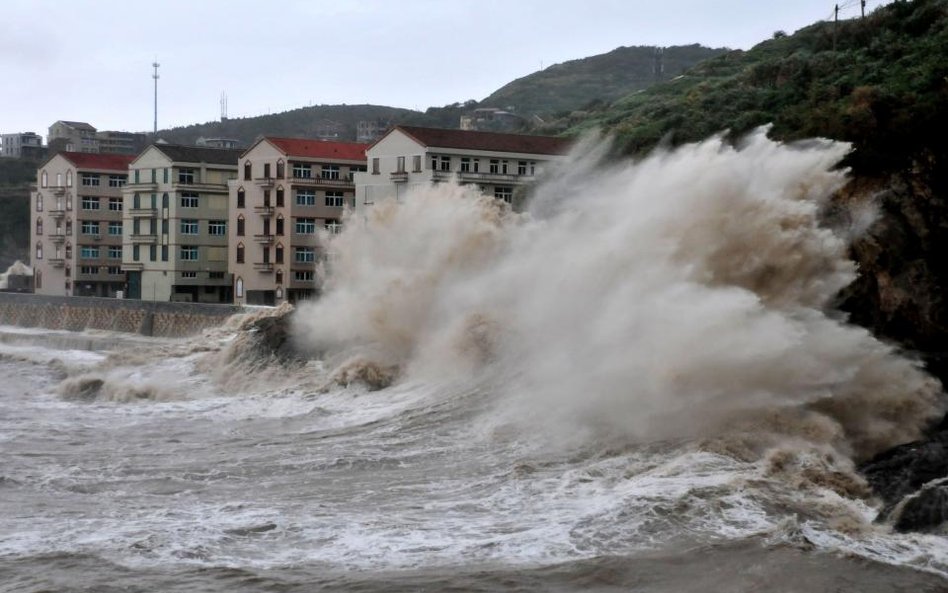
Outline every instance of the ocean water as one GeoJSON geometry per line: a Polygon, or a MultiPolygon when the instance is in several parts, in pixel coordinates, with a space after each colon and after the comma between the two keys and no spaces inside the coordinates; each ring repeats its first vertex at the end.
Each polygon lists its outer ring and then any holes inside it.
{"type": "Polygon", "coordinates": [[[599,146],[588,144],[548,180],[522,216],[451,183],[420,191],[401,205],[382,204],[332,240],[324,298],[296,310],[291,332],[308,359],[285,364],[261,352],[251,322],[283,310],[254,312],[200,336],[180,340],[0,327],[0,592],[116,591],[942,591],[948,589],[948,543],[943,534],[898,534],[875,519],[880,507],[854,469],[856,461],[916,435],[945,409],[939,386],[912,360],[831,312],[833,295],[857,273],[846,257],[846,243],[872,223],[872,205],[854,205],[845,228],[824,228],[818,221],[829,195],[846,180],[835,166],[848,147],[827,142],[788,146],[772,143],[760,132],[733,148],[716,139],[630,164],[603,165],[599,146]]]}

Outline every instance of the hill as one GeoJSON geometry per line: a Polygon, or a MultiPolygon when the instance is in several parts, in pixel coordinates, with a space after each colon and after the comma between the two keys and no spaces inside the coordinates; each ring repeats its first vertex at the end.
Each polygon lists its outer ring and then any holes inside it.
{"type": "Polygon", "coordinates": [[[37,162],[31,160],[0,158],[0,272],[5,271],[17,258],[25,263],[29,262],[30,211],[29,204],[30,183],[35,183],[37,162]]]}
{"type": "Polygon", "coordinates": [[[694,44],[686,46],[673,46],[660,49],[653,46],[620,47],[607,53],[557,64],[508,83],[481,101],[481,105],[513,109],[517,114],[524,115],[570,111],[583,108],[593,103],[607,104],[631,92],[648,87],[659,81],[671,79],[702,61],[726,52],[726,48],[710,48],[694,44]]]}

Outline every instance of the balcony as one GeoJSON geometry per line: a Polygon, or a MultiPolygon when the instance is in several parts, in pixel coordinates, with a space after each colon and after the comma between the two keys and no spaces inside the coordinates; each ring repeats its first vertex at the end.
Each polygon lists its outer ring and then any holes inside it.
{"type": "Polygon", "coordinates": [[[130,216],[133,217],[143,218],[156,217],[158,213],[157,208],[134,208],[134,207],[128,210],[130,216]]]}
{"type": "Polygon", "coordinates": [[[255,184],[263,188],[272,188],[274,184],[274,178],[270,177],[263,177],[254,179],[255,184]]]}
{"type": "Polygon", "coordinates": [[[449,180],[456,174],[460,183],[488,183],[519,184],[533,180],[533,176],[511,174],[482,172],[460,171],[452,171],[432,170],[432,179],[436,181],[445,181],[449,180]]]}
{"type": "Polygon", "coordinates": [[[121,267],[122,271],[142,271],[144,268],[144,264],[141,262],[122,262],[121,267]]]}
{"type": "Polygon", "coordinates": [[[274,268],[274,264],[269,262],[255,262],[253,265],[253,269],[262,273],[272,273],[274,268]]]}
{"type": "Polygon", "coordinates": [[[66,210],[58,207],[56,209],[52,209],[47,212],[52,218],[57,219],[63,218],[66,214],[66,210]]]}
{"type": "Polygon", "coordinates": [[[390,174],[390,178],[391,182],[396,183],[403,183],[408,181],[408,171],[395,171],[390,174]]]}
{"type": "Polygon", "coordinates": [[[63,196],[65,193],[67,188],[64,186],[51,186],[49,189],[51,193],[55,196],[63,196]]]}
{"type": "Polygon", "coordinates": [[[254,237],[255,242],[268,245],[272,244],[274,241],[274,235],[270,234],[255,234],[254,237]]]}
{"type": "Polygon", "coordinates": [[[54,268],[63,268],[65,265],[65,259],[61,258],[51,258],[47,260],[50,265],[54,268]]]}
{"type": "Polygon", "coordinates": [[[153,244],[157,243],[157,235],[153,234],[132,234],[130,237],[132,244],[153,244]]]}
{"type": "Polygon", "coordinates": [[[142,192],[153,192],[157,191],[158,187],[158,182],[127,182],[124,188],[142,192]]]}
{"type": "Polygon", "coordinates": [[[300,186],[298,185],[331,188],[338,188],[342,189],[354,187],[354,182],[346,179],[333,179],[318,177],[293,177],[288,181],[293,185],[300,186]]]}
{"type": "Polygon", "coordinates": [[[54,244],[62,243],[65,241],[66,235],[62,233],[52,233],[47,236],[54,244]]]}
{"type": "Polygon", "coordinates": [[[255,206],[253,209],[255,213],[260,215],[264,217],[272,217],[274,213],[274,207],[267,205],[262,206],[255,206]]]}

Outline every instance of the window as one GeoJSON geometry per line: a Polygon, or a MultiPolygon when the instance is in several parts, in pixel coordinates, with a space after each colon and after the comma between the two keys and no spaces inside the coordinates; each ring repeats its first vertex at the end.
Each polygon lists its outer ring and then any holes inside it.
{"type": "Polygon", "coordinates": [[[99,246],[89,246],[83,245],[80,249],[80,258],[85,259],[97,259],[99,256],[99,246]]]}
{"type": "Polygon", "coordinates": [[[237,192],[237,208],[245,208],[245,191],[243,188],[239,188],[237,192]]]}
{"type": "Polygon", "coordinates": [[[284,248],[282,244],[278,244],[275,248],[275,261],[278,265],[284,263],[284,248]]]}
{"type": "Polygon", "coordinates": [[[225,275],[225,273],[221,271],[212,271],[208,273],[208,278],[211,279],[224,279],[225,275]]]}
{"type": "Polygon", "coordinates": [[[198,261],[198,246],[182,246],[180,249],[180,256],[181,260],[186,261],[198,261]]]}
{"type": "Polygon", "coordinates": [[[252,167],[250,161],[246,161],[244,165],[244,180],[251,180],[252,178],[252,167]]]}
{"type": "Polygon", "coordinates": [[[342,230],[342,224],[338,220],[334,219],[326,219],[324,227],[330,234],[339,234],[342,230]]]}
{"type": "Polygon", "coordinates": [[[194,219],[182,219],[180,222],[180,230],[181,234],[188,235],[198,235],[198,221],[194,219]]]}
{"type": "Polygon", "coordinates": [[[63,185],[63,180],[62,173],[57,173],[56,176],[56,186],[58,187],[62,187],[63,185]]]}
{"type": "Polygon", "coordinates": [[[275,274],[275,281],[278,285],[283,283],[283,271],[278,269],[275,274]]]}
{"type": "Polygon", "coordinates": [[[489,171],[491,174],[495,174],[499,173],[499,159],[491,159],[489,162],[489,171]]]}
{"type": "Polygon", "coordinates": [[[440,156],[440,171],[450,171],[450,157],[446,156],[440,156]]]}
{"type": "Polygon", "coordinates": [[[342,191],[326,191],[325,200],[325,206],[332,207],[344,207],[344,199],[342,191]]]}
{"type": "Polygon", "coordinates": [[[478,173],[479,171],[479,164],[480,160],[475,158],[474,160],[473,158],[473,171],[471,172],[478,173]]]}
{"type": "Polygon", "coordinates": [[[460,172],[470,172],[470,157],[462,157],[460,161],[460,172]]]}
{"type": "Polygon", "coordinates": [[[236,248],[236,263],[244,263],[245,259],[244,253],[245,249],[243,244],[239,243],[236,248]]]}
{"type": "Polygon", "coordinates": [[[269,179],[270,177],[270,163],[264,163],[263,170],[263,177],[269,179]]]}
{"type": "Polygon", "coordinates": [[[36,205],[36,211],[38,212],[42,212],[43,210],[43,198],[42,194],[37,194],[36,205]]]}
{"type": "Polygon", "coordinates": [[[107,274],[112,275],[120,275],[122,274],[121,269],[119,266],[108,266],[107,269],[107,274]]]}
{"type": "Polygon", "coordinates": [[[244,290],[244,284],[242,278],[238,277],[235,282],[235,296],[242,299],[244,290]]]}
{"type": "Polygon", "coordinates": [[[396,159],[396,173],[406,173],[405,166],[405,156],[397,156],[396,159]]]}
{"type": "Polygon", "coordinates": [[[134,173],[134,183],[138,184],[139,182],[140,184],[140,170],[135,168],[134,173]]]}
{"type": "Polygon", "coordinates": [[[169,220],[167,219],[162,219],[161,223],[162,229],[162,234],[164,235],[168,235],[169,233],[169,220]]]}
{"type": "Polygon", "coordinates": [[[109,246],[107,255],[109,259],[122,259],[122,246],[109,246]]]}
{"type": "Polygon", "coordinates": [[[140,229],[141,225],[141,220],[138,218],[134,218],[132,221],[132,235],[140,235],[141,233],[140,229]]]}
{"type": "Polygon", "coordinates": [[[169,179],[168,180],[169,174],[169,170],[166,166],[166,168],[163,168],[163,183],[168,183],[169,179]]]}
{"type": "Polygon", "coordinates": [[[169,247],[166,245],[162,245],[161,250],[161,260],[165,262],[167,262],[169,257],[169,247]]]}
{"type": "Polygon", "coordinates": [[[133,257],[133,261],[140,261],[140,246],[138,245],[133,245],[133,249],[132,251],[133,257]]]}
{"type": "Polygon", "coordinates": [[[81,174],[81,186],[100,186],[100,176],[91,174],[81,174]]]}
{"type": "Polygon", "coordinates": [[[536,163],[534,162],[530,162],[529,169],[529,175],[534,177],[535,173],[536,163]]]}
{"type": "Polygon", "coordinates": [[[180,203],[182,208],[199,208],[198,193],[193,193],[185,192],[181,194],[181,199],[180,203]]]}
{"type": "Polygon", "coordinates": [[[310,189],[303,190],[297,190],[296,195],[296,204],[300,206],[314,206],[316,198],[315,195],[315,191],[310,189]]]}
{"type": "Polygon", "coordinates": [[[162,196],[162,208],[169,208],[169,195],[166,191],[162,196]]]}
{"type": "Polygon", "coordinates": [[[195,173],[194,169],[183,168],[178,170],[178,183],[185,184],[193,184],[195,181],[195,173]]]}
{"type": "Polygon", "coordinates": [[[99,269],[95,266],[80,266],[80,273],[87,275],[96,274],[99,269]]]}
{"type": "Polygon", "coordinates": [[[301,178],[308,179],[312,177],[312,172],[310,164],[298,163],[293,163],[293,178],[301,178]]]}
{"type": "MultiPolygon", "coordinates": [[[[67,187],[72,187],[73,183],[73,178],[72,171],[68,169],[66,179],[66,183],[67,187]]],[[[98,185],[98,183],[95,184],[98,185]]]]}
{"type": "Polygon", "coordinates": [[[310,247],[294,247],[294,261],[298,263],[315,263],[315,249],[310,247]]]}
{"type": "Polygon", "coordinates": [[[495,186],[494,191],[494,197],[502,200],[508,203],[512,203],[512,196],[513,192],[512,187],[508,186],[495,186]]]}
{"type": "Polygon", "coordinates": [[[157,170],[156,168],[152,168],[150,172],[151,172],[151,182],[156,184],[157,180],[157,170]]]}
{"type": "Polygon", "coordinates": [[[294,270],[294,280],[303,282],[304,281],[313,281],[314,277],[314,271],[308,271],[294,270]]]}
{"type": "Polygon", "coordinates": [[[66,199],[66,208],[67,212],[72,210],[72,196],[71,194],[67,194],[66,199]]]}
{"type": "MultiPolygon", "coordinates": [[[[40,270],[35,270],[34,273],[35,288],[42,288],[42,275],[40,270]]],[[[41,249],[40,251],[40,257],[41,255],[41,249]]]]}
{"type": "Polygon", "coordinates": [[[42,235],[43,233],[43,223],[42,218],[37,217],[36,222],[36,235],[42,235]]]}
{"type": "Polygon", "coordinates": [[[72,221],[68,219],[66,221],[65,230],[65,234],[67,235],[71,235],[72,233],[72,221]]]}
{"type": "MultiPolygon", "coordinates": [[[[379,158],[377,157],[373,157],[372,162],[372,174],[376,175],[379,174],[380,170],[379,164],[379,158]]],[[[42,187],[45,187],[45,183],[44,186],[42,187]]]]}
{"type": "Polygon", "coordinates": [[[276,191],[276,207],[284,207],[284,190],[282,187],[278,187],[276,191]]]}
{"type": "Polygon", "coordinates": [[[283,161],[279,160],[276,165],[276,177],[279,179],[283,179],[285,175],[285,165],[283,161]]]}
{"type": "Polygon", "coordinates": [[[47,188],[48,186],[48,175],[46,171],[41,172],[41,187],[43,188],[47,188]]]}
{"type": "Polygon", "coordinates": [[[92,235],[99,236],[99,223],[96,221],[82,221],[81,226],[81,233],[85,235],[92,235]]]}
{"type": "Polygon", "coordinates": [[[140,195],[136,192],[133,197],[133,209],[139,209],[141,208],[141,204],[140,195]]]}
{"type": "Polygon", "coordinates": [[[149,261],[153,261],[151,262],[157,261],[157,245],[150,245],[149,248],[149,261]]]}
{"type": "Polygon", "coordinates": [[[127,179],[127,175],[109,175],[109,179],[108,183],[109,187],[122,187],[126,185],[127,179]]]}
{"type": "Polygon", "coordinates": [[[236,236],[244,236],[245,232],[245,220],[242,215],[237,218],[236,236]]]}
{"type": "Polygon", "coordinates": [[[185,272],[181,272],[181,277],[184,279],[192,279],[197,278],[197,272],[195,271],[183,271],[185,272]]]}
{"type": "Polygon", "coordinates": [[[422,155],[413,155],[413,172],[421,172],[422,168],[422,155]]]}
{"type": "Polygon", "coordinates": [[[278,236],[284,236],[284,218],[281,216],[279,216],[276,221],[276,230],[275,234],[278,236]]]}
{"type": "Polygon", "coordinates": [[[525,161],[518,161],[518,167],[517,174],[520,175],[526,175],[527,171],[527,162],[525,161]]]}
{"type": "Polygon", "coordinates": [[[82,197],[82,210],[99,210],[99,197],[87,197],[82,197]]]}
{"type": "Polygon", "coordinates": [[[270,191],[268,190],[264,190],[263,194],[264,200],[264,205],[265,207],[269,207],[271,203],[270,196],[270,191]]]}
{"type": "Polygon", "coordinates": [[[501,173],[503,174],[507,174],[508,172],[508,161],[503,159],[502,164],[501,173]]]}
{"type": "Polygon", "coordinates": [[[226,221],[222,220],[210,220],[208,223],[208,234],[214,236],[222,236],[226,235],[226,221]]]}
{"type": "MultiPolygon", "coordinates": [[[[71,243],[67,243],[65,246],[65,256],[68,260],[72,258],[72,247],[71,243]]],[[[58,255],[58,251],[57,249],[57,253],[58,255]]]]}
{"type": "Polygon", "coordinates": [[[119,212],[123,210],[123,198],[109,198],[108,207],[109,211],[119,211],[119,212]]]}
{"type": "Polygon", "coordinates": [[[335,180],[340,178],[340,167],[337,165],[323,165],[321,172],[321,178],[335,180]]]}
{"type": "Polygon", "coordinates": [[[123,232],[123,227],[121,221],[110,221],[108,224],[108,234],[111,236],[121,236],[123,232]]]}
{"type": "Polygon", "coordinates": [[[316,229],[315,222],[315,218],[297,218],[295,225],[295,232],[298,234],[314,234],[316,229]]]}

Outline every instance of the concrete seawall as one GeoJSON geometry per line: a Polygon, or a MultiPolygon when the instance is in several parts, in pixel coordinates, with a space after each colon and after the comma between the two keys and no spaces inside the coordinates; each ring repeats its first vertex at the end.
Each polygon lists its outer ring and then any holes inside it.
{"type": "Polygon", "coordinates": [[[217,305],[193,303],[153,302],[122,299],[84,297],[60,297],[0,292],[0,325],[9,325],[60,330],[79,331],[86,329],[97,329],[164,337],[181,337],[198,333],[207,328],[222,325],[229,316],[246,311],[242,307],[231,305],[217,305]]]}

